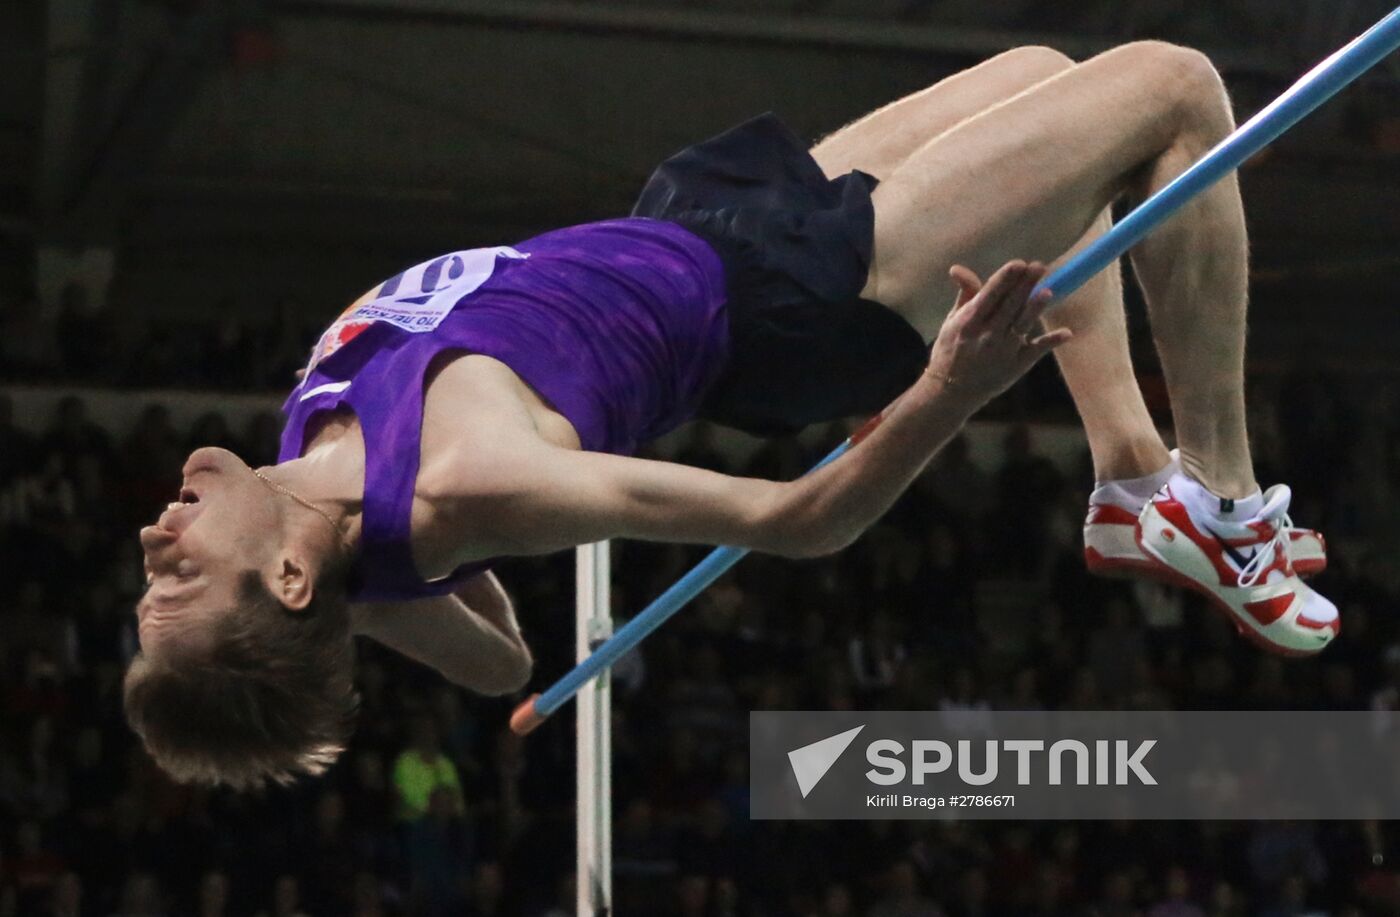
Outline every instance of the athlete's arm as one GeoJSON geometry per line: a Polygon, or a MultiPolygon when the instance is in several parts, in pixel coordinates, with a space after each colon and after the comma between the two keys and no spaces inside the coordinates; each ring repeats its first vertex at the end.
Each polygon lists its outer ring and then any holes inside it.
{"type": "Polygon", "coordinates": [[[789,556],[815,556],[843,548],[883,514],[925,465],[978,408],[1021,376],[1039,357],[1070,336],[1065,330],[1026,341],[1049,297],[1029,298],[1044,268],[1014,262],[997,272],[984,288],[970,271],[954,271],[963,290],[932,351],[929,370],[889,410],[872,434],[842,459],[790,483],[727,476],[680,465],[557,448],[536,441],[477,479],[481,485],[494,478],[496,495],[480,505],[504,551],[535,553],[613,537],[733,545],[789,556]]]}
{"type": "Polygon", "coordinates": [[[491,573],[483,573],[465,582],[454,594],[403,602],[362,603],[351,606],[355,633],[367,636],[408,657],[433,668],[455,684],[488,695],[508,694],[521,688],[528,680],[534,662],[522,637],[508,596],[491,573]]]}

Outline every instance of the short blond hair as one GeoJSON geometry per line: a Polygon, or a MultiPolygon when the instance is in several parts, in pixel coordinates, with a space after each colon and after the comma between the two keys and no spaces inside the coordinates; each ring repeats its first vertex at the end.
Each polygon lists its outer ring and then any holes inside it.
{"type": "Polygon", "coordinates": [[[240,583],[240,604],[221,617],[208,648],[174,648],[154,654],[137,653],[124,678],[124,704],[128,721],[160,768],[179,782],[229,786],[239,790],[254,789],[270,783],[288,784],[300,776],[322,774],[344,749],[351,735],[358,703],[353,683],[353,645],[343,574],[337,571],[318,578],[312,604],[300,611],[287,610],[264,586],[256,573],[245,573],[240,583]]]}

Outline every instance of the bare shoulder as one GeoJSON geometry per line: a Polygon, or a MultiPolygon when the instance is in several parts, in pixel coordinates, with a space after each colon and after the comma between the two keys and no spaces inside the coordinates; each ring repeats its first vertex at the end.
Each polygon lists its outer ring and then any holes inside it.
{"type": "Polygon", "coordinates": [[[416,491],[421,498],[468,499],[497,492],[512,478],[511,468],[532,451],[546,444],[528,397],[528,389],[503,363],[478,354],[459,354],[436,362],[429,370],[425,393],[420,466],[416,491]]]}
{"type": "Polygon", "coordinates": [[[467,423],[489,423],[492,431],[508,437],[513,432],[539,439],[558,447],[576,450],[580,448],[579,438],[571,423],[504,363],[486,355],[456,351],[440,355],[428,368],[425,388],[424,429],[480,444],[487,440],[476,431],[465,428],[467,423]]]}
{"type": "Polygon", "coordinates": [[[448,545],[473,544],[472,555],[487,556],[501,552],[514,553],[525,547],[509,537],[509,519],[524,495],[540,491],[540,481],[549,474],[549,457],[578,446],[572,427],[542,401],[504,363],[476,354],[454,354],[431,365],[426,386],[420,464],[415,489],[414,528],[431,542],[443,541],[443,548],[455,553],[448,545]]]}

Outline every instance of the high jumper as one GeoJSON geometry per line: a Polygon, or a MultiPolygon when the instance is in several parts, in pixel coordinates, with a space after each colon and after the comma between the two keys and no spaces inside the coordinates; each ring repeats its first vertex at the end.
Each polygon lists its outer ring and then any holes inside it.
{"type": "Polygon", "coordinates": [[[880,109],[807,148],[772,115],[761,116],[668,158],[650,177],[630,217],[562,229],[510,246],[451,253],[408,269],[365,293],[323,335],[289,400],[278,465],[254,470],[226,450],[198,449],[185,465],[181,498],[141,533],[150,586],[137,608],[142,649],[125,678],[126,713],[156,761],[178,779],[246,787],[321,771],[346,744],[354,708],[351,635],[365,634],[480,692],[509,693],[526,682],[532,663],[509,600],[489,570],[499,556],[537,554],[614,537],[721,544],[803,558],[841,549],[880,516],[969,417],[1053,350],[1086,428],[1097,480],[1085,529],[1086,559],[1096,572],[1152,575],[1201,591],[1253,640],[1281,654],[1312,655],[1339,632],[1337,608],[1299,578],[1326,563],[1321,537],[1288,521],[1289,490],[1255,483],[1246,432],[1243,384],[1248,242],[1234,174],[1204,188],[1132,252],[1169,391],[1180,456],[1169,453],[1149,416],[1130,363],[1120,276],[1112,270],[1082,282],[1047,315],[1046,263],[1064,263],[1108,233],[1115,201],[1148,199],[1232,133],[1234,122],[1222,81],[1204,54],[1161,42],[1137,42],[1077,63],[1048,48],[1018,48],[880,109]],[[791,483],[746,479],[630,456],[637,446],[696,416],[764,435],[887,408],[858,448],[791,483]],[[952,309],[943,300],[949,275],[958,289],[952,309]]]}

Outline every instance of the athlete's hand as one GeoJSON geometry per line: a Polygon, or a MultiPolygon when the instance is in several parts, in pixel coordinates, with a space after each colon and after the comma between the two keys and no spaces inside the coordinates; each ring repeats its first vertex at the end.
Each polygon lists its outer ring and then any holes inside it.
{"type": "Polygon", "coordinates": [[[972,270],[958,264],[949,273],[959,289],[955,305],[945,319],[931,352],[927,373],[951,391],[986,401],[1006,390],[1041,357],[1072,337],[1068,328],[1039,334],[1039,319],[1053,297],[1049,290],[1031,296],[1036,285],[1046,274],[1045,265],[1016,260],[1004,265],[984,284],[972,270]]]}

